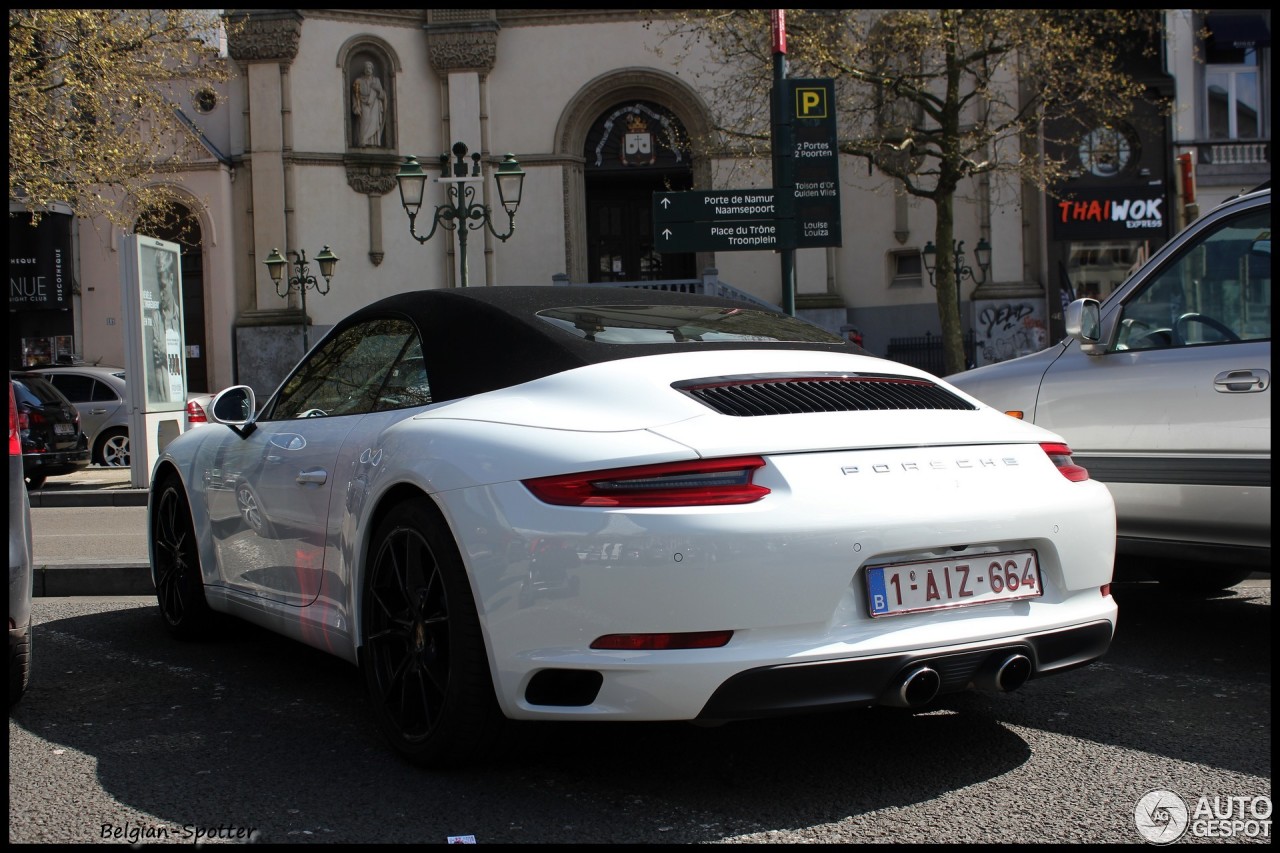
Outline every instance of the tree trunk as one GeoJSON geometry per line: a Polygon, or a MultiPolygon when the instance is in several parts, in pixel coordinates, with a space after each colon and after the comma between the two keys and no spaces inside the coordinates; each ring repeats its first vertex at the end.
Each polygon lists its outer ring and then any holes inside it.
{"type": "Polygon", "coordinates": [[[935,198],[936,220],[935,243],[937,250],[934,283],[944,351],[945,375],[959,372],[967,368],[963,344],[963,334],[959,306],[960,287],[956,273],[956,258],[954,252],[954,194],[940,194],[935,198]]]}

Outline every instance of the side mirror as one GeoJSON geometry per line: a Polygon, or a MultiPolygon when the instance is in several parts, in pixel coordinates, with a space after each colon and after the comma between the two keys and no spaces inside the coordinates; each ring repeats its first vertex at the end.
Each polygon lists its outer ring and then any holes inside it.
{"type": "Polygon", "coordinates": [[[1101,325],[1100,302],[1091,298],[1082,298],[1074,301],[1066,307],[1064,319],[1066,334],[1080,343],[1083,351],[1089,354],[1100,354],[1096,346],[1101,341],[1101,325]]]}
{"type": "Polygon", "coordinates": [[[249,386],[237,385],[226,389],[215,396],[211,405],[213,415],[216,420],[229,426],[244,438],[252,431],[252,421],[256,408],[254,392],[249,386]]]}

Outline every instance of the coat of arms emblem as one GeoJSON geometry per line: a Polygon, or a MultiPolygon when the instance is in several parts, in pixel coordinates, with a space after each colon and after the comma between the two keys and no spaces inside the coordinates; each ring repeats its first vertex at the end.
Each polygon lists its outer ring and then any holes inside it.
{"type": "Polygon", "coordinates": [[[635,166],[652,165],[656,160],[656,153],[654,149],[653,136],[649,129],[649,124],[643,116],[633,113],[626,121],[626,131],[624,135],[624,142],[620,154],[620,158],[624,165],[635,166]]]}

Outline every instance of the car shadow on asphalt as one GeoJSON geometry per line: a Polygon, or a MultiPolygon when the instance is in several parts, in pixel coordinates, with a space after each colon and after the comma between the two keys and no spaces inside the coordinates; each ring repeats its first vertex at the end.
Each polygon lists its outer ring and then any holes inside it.
{"type": "Polygon", "coordinates": [[[375,731],[354,666],[245,623],[229,622],[223,638],[203,644],[170,640],[153,604],[130,609],[55,620],[37,625],[39,649],[30,692],[10,718],[39,737],[94,757],[101,786],[117,801],[176,826],[212,820],[266,828],[262,841],[289,840],[281,834],[320,832],[308,822],[332,823],[334,803],[359,802],[344,818],[341,835],[315,835],[312,840],[438,841],[460,826],[482,827],[485,841],[556,841],[567,824],[582,828],[574,842],[653,842],[650,814],[676,808],[690,817],[660,834],[662,843],[696,843],[783,827],[804,827],[930,799],[1007,774],[1031,757],[1025,741],[990,715],[880,708],[701,726],[684,723],[512,723],[504,734],[500,757],[445,773],[410,766],[389,750],[375,731]]]}

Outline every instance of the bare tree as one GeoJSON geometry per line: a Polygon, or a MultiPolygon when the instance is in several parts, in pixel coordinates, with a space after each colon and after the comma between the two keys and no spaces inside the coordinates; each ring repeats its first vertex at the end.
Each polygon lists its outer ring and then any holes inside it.
{"type": "MultiPolygon", "coordinates": [[[[787,10],[786,18],[789,76],[835,79],[841,152],[865,159],[904,192],[931,202],[937,211],[934,241],[937,246],[936,295],[948,374],[965,368],[953,246],[956,196],[971,178],[1002,173],[1015,187],[1027,182],[1049,192],[1071,173],[1072,162],[1054,154],[1071,141],[1054,133],[1082,133],[1087,126],[1110,125],[1132,114],[1135,99],[1146,96],[1146,87],[1127,60],[1155,51],[1160,15],[1153,10],[906,10],[787,10]]],[[[671,45],[689,59],[701,52],[718,130],[740,152],[765,156],[770,137],[768,90],[774,85],[769,10],[693,10],[649,24],[663,33],[661,51],[671,45]]],[[[692,74],[700,66],[681,63],[692,74]]]]}
{"type": "Polygon", "coordinates": [[[152,183],[156,174],[181,169],[201,153],[195,146],[198,130],[179,118],[174,108],[184,91],[192,93],[228,77],[228,66],[218,58],[219,16],[212,10],[166,9],[10,9],[9,147],[10,201],[23,205],[36,218],[56,205],[65,205],[78,217],[102,216],[121,227],[129,227],[140,210],[164,210],[171,199],[163,185],[152,183]]]}

